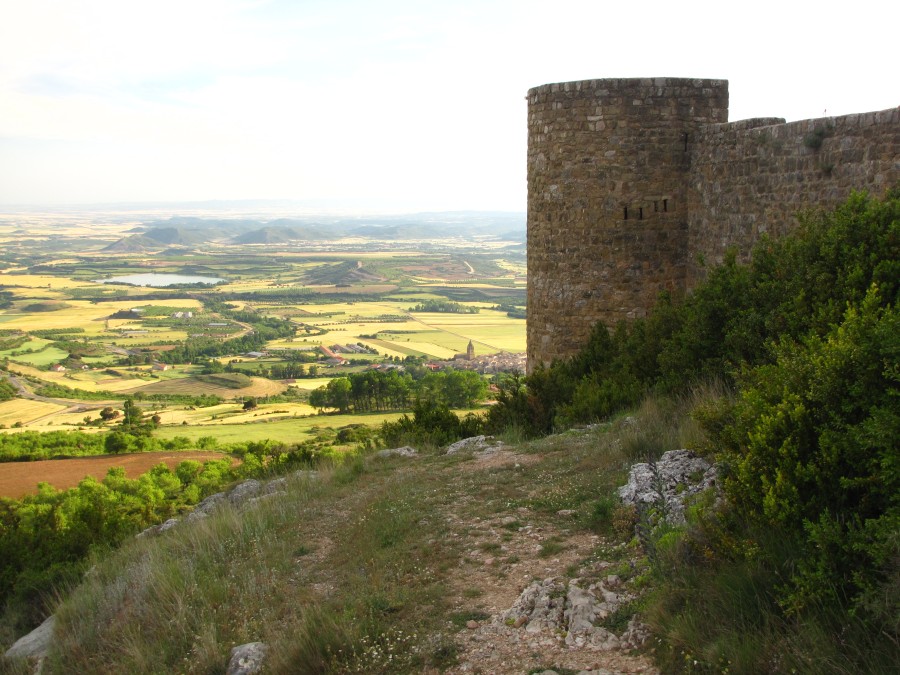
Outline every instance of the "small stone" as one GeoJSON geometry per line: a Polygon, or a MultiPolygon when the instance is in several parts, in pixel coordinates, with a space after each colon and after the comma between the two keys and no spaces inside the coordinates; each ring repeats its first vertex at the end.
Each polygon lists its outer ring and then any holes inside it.
{"type": "Polygon", "coordinates": [[[226,675],[252,675],[261,671],[266,656],[268,652],[268,646],[261,642],[254,642],[234,647],[231,651],[228,666],[226,671],[226,675]]]}
{"type": "Polygon", "coordinates": [[[376,453],[376,456],[380,458],[385,458],[393,456],[406,457],[406,458],[418,456],[418,451],[410,446],[404,446],[402,447],[382,450],[376,453]]]}
{"type": "Polygon", "coordinates": [[[485,558],[484,565],[489,567],[494,565],[495,563],[495,558],[491,557],[485,558]]]}
{"type": "Polygon", "coordinates": [[[621,583],[621,578],[617,575],[608,575],[606,581],[606,585],[611,588],[617,588],[621,583]]]}
{"type": "Polygon", "coordinates": [[[478,628],[478,623],[474,620],[468,620],[466,624],[466,627],[473,630],[478,628]]]}
{"type": "Polygon", "coordinates": [[[513,625],[515,628],[519,628],[526,624],[528,620],[529,619],[525,616],[519,616],[515,621],[513,625]]]}
{"type": "Polygon", "coordinates": [[[563,509],[558,511],[557,510],[557,515],[560,516],[565,517],[569,517],[575,515],[576,511],[572,509],[563,509]]]}

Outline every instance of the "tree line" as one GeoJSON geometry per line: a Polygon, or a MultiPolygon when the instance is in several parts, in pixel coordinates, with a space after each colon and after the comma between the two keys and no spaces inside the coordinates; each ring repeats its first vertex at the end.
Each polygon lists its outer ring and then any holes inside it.
{"type": "Polygon", "coordinates": [[[426,372],[417,380],[412,374],[393,369],[386,371],[367,371],[333,379],[327,385],[310,392],[309,405],[322,409],[331,408],[343,412],[379,412],[408,409],[414,400],[428,400],[451,408],[465,408],[473,406],[485,397],[487,390],[487,383],[483,376],[473,371],[452,371],[426,372]]]}

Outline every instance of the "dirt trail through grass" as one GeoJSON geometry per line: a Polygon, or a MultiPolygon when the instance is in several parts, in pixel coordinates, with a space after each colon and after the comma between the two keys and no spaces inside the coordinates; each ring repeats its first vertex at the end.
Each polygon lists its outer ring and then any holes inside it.
{"type": "MultiPolygon", "coordinates": [[[[622,564],[603,559],[602,552],[608,544],[599,536],[579,529],[573,509],[560,509],[560,513],[545,513],[540,509],[512,505],[521,501],[513,496],[525,489],[525,476],[540,470],[544,456],[500,450],[474,454],[473,460],[450,470],[470,474],[462,483],[477,488],[481,494],[459,494],[457,499],[442,510],[453,535],[465,547],[459,565],[449,577],[452,607],[450,617],[457,631],[454,637],[458,650],[456,665],[442,672],[452,674],[475,673],[517,675],[541,669],[562,669],[566,672],[658,673],[648,658],[619,649],[601,650],[587,646],[578,647],[566,645],[564,632],[551,630],[530,632],[525,624],[516,626],[501,615],[512,607],[524,589],[535,580],[563,579],[574,574],[600,576],[622,564]],[[485,508],[487,495],[492,492],[509,495],[508,506],[490,514],[485,508]]],[[[448,480],[460,483],[460,476],[448,480]]]]}

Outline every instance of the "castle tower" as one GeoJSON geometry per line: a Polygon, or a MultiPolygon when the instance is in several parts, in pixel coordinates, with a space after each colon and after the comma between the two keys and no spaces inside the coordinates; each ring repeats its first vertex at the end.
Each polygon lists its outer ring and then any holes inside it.
{"type": "Polygon", "coordinates": [[[466,355],[466,359],[470,361],[474,359],[475,354],[475,350],[474,345],[471,339],[467,346],[466,355]]]}
{"type": "Polygon", "coordinates": [[[728,89],[726,80],[654,78],[591,80],[541,86],[528,91],[528,311],[527,332],[528,368],[572,355],[584,344],[597,321],[612,327],[617,321],[641,316],[662,290],[683,290],[686,272],[688,175],[692,142],[704,124],[727,122],[728,89]]]}

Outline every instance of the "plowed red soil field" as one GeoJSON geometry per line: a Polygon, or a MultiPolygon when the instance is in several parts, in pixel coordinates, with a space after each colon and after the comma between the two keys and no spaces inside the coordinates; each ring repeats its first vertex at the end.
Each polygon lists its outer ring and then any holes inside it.
{"type": "Polygon", "coordinates": [[[36,494],[38,482],[46,482],[58,489],[65,489],[76,486],[82,479],[89,475],[99,480],[103,478],[110,467],[120,466],[125,468],[126,475],[130,478],[135,478],[148,471],[154,466],[162,462],[171,468],[186,460],[206,461],[216,459],[229,458],[235,463],[239,461],[226,454],[214,452],[149,452],[124,455],[106,455],[66,459],[0,463],[0,497],[19,499],[28,494],[36,494]]]}

